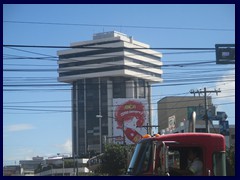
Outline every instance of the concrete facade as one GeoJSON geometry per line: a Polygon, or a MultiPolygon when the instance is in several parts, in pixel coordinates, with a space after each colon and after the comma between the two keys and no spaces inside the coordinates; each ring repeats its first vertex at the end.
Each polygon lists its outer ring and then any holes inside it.
{"type": "MultiPolygon", "coordinates": [[[[159,132],[161,128],[162,129],[168,128],[169,124],[169,117],[175,116],[175,119],[176,127],[180,126],[180,123],[186,120],[188,120],[189,112],[187,111],[191,111],[192,106],[193,107],[197,107],[198,111],[199,111],[198,114],[199,118],[205,113],[204,108],[205,110],[204,101],[204,97],[190,96],[169,96],[171,97],[166,97],[158,101],[158,118],[159,132]]],[[[213,106],[211,97],[208,97],[207,100],[208,108],[212,107],[213,106]]],[[[200,121],[197,121],[198,124],[203,124],[206,122],[198,120],[200,121]]]]}
{"type": "Polygon", "coordinates": [[[86,155],[91,151],[101,154],[102,148],[101,136],[113,137],[113,98],[143,98],[147,99],[149,106],[149,110],[148,124],[151,125],[151,98],[151,84],[162,82],[162,72],[161,68],[162,64],[161,60],[162,54],[156,51],[151,50],[149,45],[135,40],[125,34],[114,31],[108,32],[93,34],[93,40],[71,43],[70,49],[58,51],[59,60],[58,62],[59,66],[58,71],[59,74],[58,81],[72,84],[72,154],[77,156],[86,155]]]}

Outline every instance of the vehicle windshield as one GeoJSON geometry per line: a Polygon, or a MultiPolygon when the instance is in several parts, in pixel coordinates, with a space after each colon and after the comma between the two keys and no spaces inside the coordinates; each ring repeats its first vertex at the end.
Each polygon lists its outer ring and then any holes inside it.
{"type": "Polygon", "coordinates": [[[128,168],[127,174],[134,175],[140,175],[143,173],[148,171],[152,161],[152,146],[151,141],[144,141],[142,142],[137,144],[135,150],[128,168]]]}

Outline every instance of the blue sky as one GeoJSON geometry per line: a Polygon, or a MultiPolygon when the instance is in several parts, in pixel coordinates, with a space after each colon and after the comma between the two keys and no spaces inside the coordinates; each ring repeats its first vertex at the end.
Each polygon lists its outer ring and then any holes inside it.
{"type": "MultiPolygon", "coordinates": [[[[115,30],[127,34],[137,40],[148,44],[154,48],[214,48],[216,44],[235,44],[235,5],[221,4],[223,5],[211,4],[191,5],[185,4],[179,5],[170,4],[136,5],[125,4],[117,5],[66,5],[49,5],[29,5],[25,4],[19,5],[10,5],[3,5],[3,44],[33,45],[52,46],[68,46],[73,42],[91,40],[94,33],[110,31],[115,30]],[[63,23],[61,24],[36,24],[32,22],[51,23],[63,23]]],[[[30,159],[34,156],[52,156],[58,153],[71,154],[71,95],[70,86],[51,86],[39,87],[38,84],[57,84],[57,65],[56,52],[62,48],[25,48],[21,47],[9,48],[3,47],[3,68],[7,70],[3,72],[4,87],[3,92],[3,165],[18,163],[22,159],[30,159]],[[26,57],[48,57],[44,59],[26,59],[26,57]],[[29,84],[33,86],[21,86],[29,84]],[[20,69],[21,71],[10,71],[20,69]]],[[[230,125],[235,123],[235,65],[216,65],[214,62],[216,58],[213,50],[209,52],[166,50],[157,50],[163,53],[163,65],[188,64],[181,66],[163,66],[163,83],[154,85],[152,89],[153,124],[157,124],[156,102],[166,96],[189,96],[191,89],[197,90],[206,87],[208,91],[220,88],[221,92],[217,96],[212,93],[213,103],[218,105],[217,111],[226,111],[230,125]],[[195,65],[189,65],[189,63],[208,61],[214,63],[195,65]],[[198,80],[202,78],[211,78],[210,80],[206,79],[201,84],[198,80]],[[189,83],[189,85],[175,85],[181,83],[189,83]]]]}

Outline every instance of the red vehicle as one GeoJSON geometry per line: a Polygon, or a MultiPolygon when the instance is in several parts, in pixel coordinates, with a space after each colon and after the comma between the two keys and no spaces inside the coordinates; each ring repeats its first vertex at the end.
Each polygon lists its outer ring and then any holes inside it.
{"type": "Polygon", "coordinates": [[[182,169],[185,169],[187,166],[187,152],[189,148],[196,147],[200,149],[200,158],[203,163],[203,176],[226,176],[226,163],[225,140],[224,136],[220,134],[206,133],[178,133],[174,134],[160,135],[152,137],[144,138],[138,142],[136,146],[130,163],[128,169],[128,175],[153,175],[155,176],[160,175],[164,176],[165,175],[170,176],[175,175],[170,172],[171,167],[182,169]]]}

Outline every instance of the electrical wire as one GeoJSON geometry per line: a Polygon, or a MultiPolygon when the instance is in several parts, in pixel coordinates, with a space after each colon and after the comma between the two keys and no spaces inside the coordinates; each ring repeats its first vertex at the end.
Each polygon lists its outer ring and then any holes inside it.
{"type": "Polygon", "coordinates": [[[98,47],[80,46],[82,47],[76,46],[66,46],[48,45],[30,45],[12,44],[3,44],[3,47],[14,47],[31,48],[52,48],[57,49],[55,48],[62,49],[70,49],[68,48],[75,49],[117,49],[115,50],[122,49],[145,49],[162,50],[215,50],[215,48],[204,48],[200,47],[196,48],[188,48],[190,47],[182,48],[171,48],[161,47],[154,48],[150,47],[148,48],[142,47],[136,48],[118,47],[98,47]]]}
{"type": "Polygon", "coordinates": [[[24,24],[41,25],[52,25],[69,26],[76,26],[93,27],[111,27],[118,28],[116,27],[123,28],[123,27],[126,28],[145,29],[154,29],[171,30],[190,30],[207,31],[235,31],[234,29],[230,29],[224,28],[226,29],[208,28],[201,28],[183,27],[172,27],[154,26],[147,26],[129,25],[119,25],[113,24],[115,25],[103,24],[89,24],[71,23],[47,22],[28,21],[18,21],[4,20],[3,23],[13,23],[24,24]]]}
{"type": "MultiPolygon", "coordinates": [[[[179,74],[173,73],[167,73],[168,77],[165,78],[165,83],[157,85],[152,85],[152,88],[158,87],[171,86],[184,85],[197,84],[201,84],[214,83],[222,80],[216,80],[216,78],[224,78],[224,76],[221,76],[215,73],[215,75],[211,75],[211,77],[205,77],[200,79],[188,78],[185,76],[191,71],[196,72],[197,74],[211,72],[209,64],[216,62],[214,61],[199,60],[199,62],[187,62],[181,61],[184,63],[167,64],[163,65],[163,69],[165,68],[169,68],[173,67],[177,70],[175,67],[184,67],[185,72],[181,71],[179,74]],[[184,66],[194,66],[197,65],[198,69],[188,69],[184,66]],[[204,70],[200,69],[200,65],[204,65],[202,68],[206,67],[210,70],[204,70]],[[169,75],[177,75],[176,79],[172,78],[172,80],[169,75]],[[180,81],[179,79],[181,73],[183,78],[180,81]],[[209,81],[202,81],[207,80],[209,81]]],[[[44,83],[47,79],[44,77],[28,77],[28,79],[21,77],[14,77],[7,79],[10,77],[5,77],[3,81],[5,82],[3,91],[8,92],[23,92],[32,91],[30,92],[39,91],[48,91],[52,93],[56,90],[63,91],[65,90],[70,91],[70,84],[65,84],[57,83],[53,81],[50,83],[44,83]],[[68,86],[69,89],[64,88],[60,89],[56,89],[56,85],[58,87],[62,86],[64,87],[68,86]],[[19,88],[29,87],[31,89],[19,89],[19,88]],[[13,87],[18,89],[10,89],[5,87],[13,87]],[[11,82],[11,84],[6,84],[6,82],[11,82]],[[49,87],[53,87],[54,89],[50,89],[49,87]],[[22,79],[22,81],[19,82],[19,79],[22,79]],[[41,89],[38,88],[41,87],[41,89]]],[[[15,48],[11,47],[7,47],[13,50],[21,51],[27,53],[38,54],[44,57],[30,57],[5,54],[7,56],[3,58],[7,60],[11,58],[22,60],[31,59],[39,59],[46,60],[50,58],[55,58],[51,60],[57,61],[57,56],[51,56],[40,53],[33,52],[15,48]]],[[[22,72],[26,73],[31,72],[45,72],[49,71],[49,72],[53,71],[57,72],[56,69],[34,69],[36,68],[27,69],[5,68],[3,72],[22,72]]],[[[26,111],[30,108],[26,106],[5,106],[4,110],[19,110],[26,111]]],[[[67,111],[63,111],[55,109],[56,110],[49,110],[45,112],[53,113],[66,112],[70,112],[71,110],[67,111]]],[[[30,106],[33,108],[39,108],[40,112],[44,112],[45,109],[41,109],[43,106],[30,106]]],[[[234,82],[235,80],[230,78],[235,77],[234,75],[224,82],[234,82]]],[[[218,68],[218,72],[222,71],[226,71],[226,68],[218,68]]],[[[232,104],[232,102],[228,102],[217,105],[225,105],[232,104]]],[[[5,64],[5,66],[18,66],[15,64],[5,64]]],[[[26,66],[34,66],[36,65],[30,64],[26,64],[26,66]]],[[[40,64],[43,67],[47,67],[47,65],[40,64]]],[[[35,111],[35,109],[30,109],[30,111],[35,111]]],[[[58,108],[58,106],[51,106],[53,107],[58,108]]],[[[21,67],[22,64],[17,64],[21,67]]],[[[135,67],[141,67],[140,65],[135,67]]],[[[44,106],[49,108],[50,106],[44,106]]],[[[153,105],[157,103],[152,103],[153,105]]],[[[110,63],[107,65],[111,65],[110,63]]]]}

